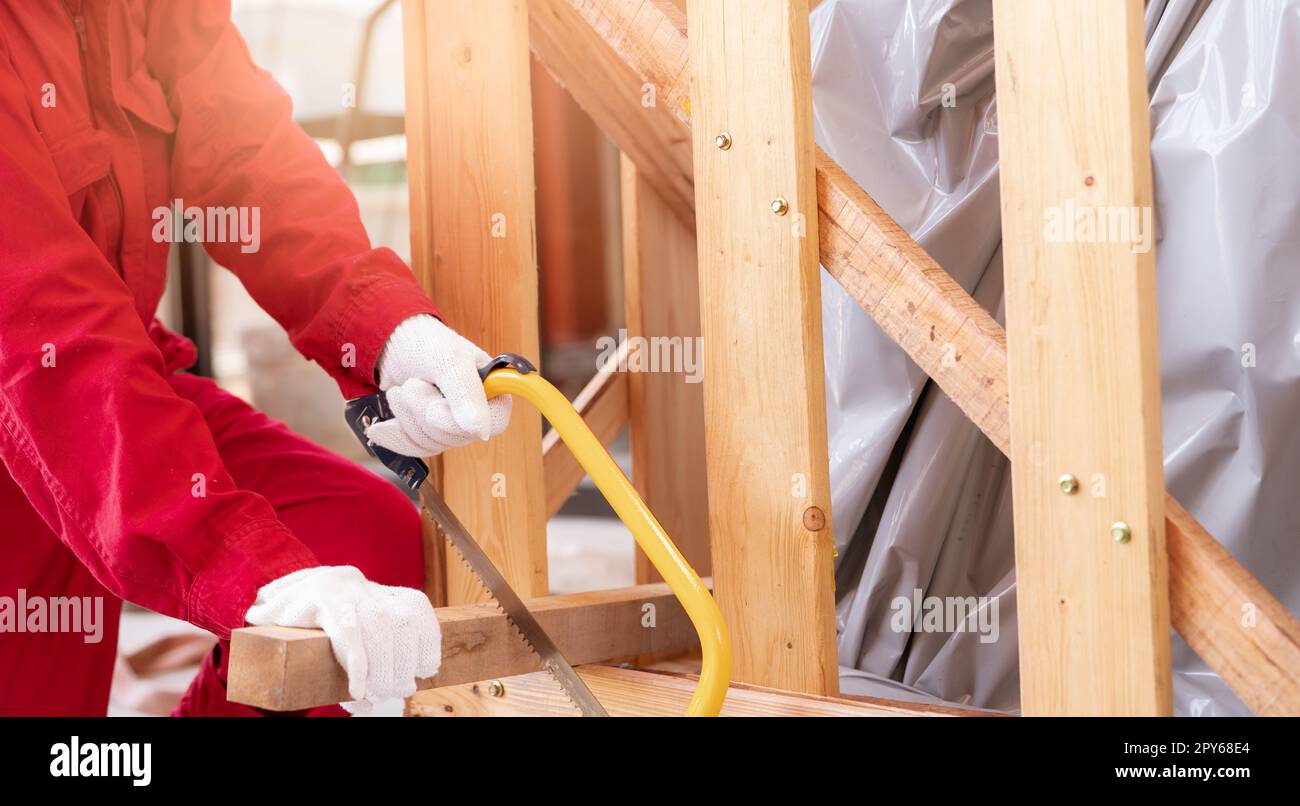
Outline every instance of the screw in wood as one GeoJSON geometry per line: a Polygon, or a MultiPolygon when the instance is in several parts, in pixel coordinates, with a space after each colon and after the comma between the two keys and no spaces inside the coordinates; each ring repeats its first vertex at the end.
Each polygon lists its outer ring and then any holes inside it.
{"type": "Polygon", "coordinates": [[[1131,531],[1129,526],[1123,521],[1117,521],[1111,525],[1111,536],[1114,541],[1118,543],[1128,543],[1131,537],[1131,531]]]}
{"type": "Polygon", "coordinates": [[[1066,473],[1060,476],[1058,480],[1058,485],[1061,491],[1066,495],[1070,495],[1076,492],[1079,486],[1077,478],[1071,474],[1066,473]]]}
{"type": "Polygon", "coordinates": [[[802,516],[802,521],[804,526],[807,530],[815,532],[823,529],[826,524],[826,518],[823,510],[819,507],[813,506],[806,509],[802,516]]]}
{"type": "Polygon", "coordinates": [[[782,197],[778,197],[772,201],[771,206],[772,211],[778,216],[782,216],[786,215],[789,209],[788,201],[782,197]]]}
{"type": "Polygon", "coordinates": [[[733,143],[732,137],[728,132],[724,131],[715,136],[715,145],[721,150],[725,151],[730,149],[733,143]]]}

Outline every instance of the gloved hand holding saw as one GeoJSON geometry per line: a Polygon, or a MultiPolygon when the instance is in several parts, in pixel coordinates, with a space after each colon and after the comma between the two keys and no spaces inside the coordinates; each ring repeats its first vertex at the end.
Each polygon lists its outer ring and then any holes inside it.
{"type": "MultiPolygon", "coordinates": [[[[262,587],[246,618],[248,625],[274,625],[321,629],[329,636],[334,655],[348,675],[351,703],[344,704],[352,713],[366,713],[377,703],[414,694],[416,678],[434,677],[440,664],[441,632],[431,603],[420,590],[376,584],[351,565],[297,570],[262,587]]],[[[509,396],[487,400],[477,369],[490,361],[489,355],[430,315],[408,318],[391,334],[378,363],[380,387],[385,393],[395,418],[372,425],[365,433],[373,443],[407,456],[423,457],[501,433],[508,424],[511,408],[509,396]]]]}
{"type": "Polygon", "coordinates": [[[394,418],[369,426],[365,434],[373,443],[399,454],[412,457],[434,456],[448,449],[500,434],[508,426],[512,402],[508,395],[487,400],[477,369],[491,361],[488,354],[432,316],[420,315],[406,320],[395,329],[378,361],[380,389],[384,391],[394,418]]]}

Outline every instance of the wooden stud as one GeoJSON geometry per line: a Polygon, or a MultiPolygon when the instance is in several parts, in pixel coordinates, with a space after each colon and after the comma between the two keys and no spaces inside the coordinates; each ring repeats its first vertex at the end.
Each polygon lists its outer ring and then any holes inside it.
{"type": "MultiPolygon", "coordinates": [[[[693,229],[681,223],[668,204],[631,159],[624,154],[621,167],[624,264],[624,295],[628,344],[639,343],[653,350],[653,339],[675,339],[682,346],[682,372],[628,372],[633,482],[645,501],[698,574],[711,574],[706,477],[703,388],[686,364],[686,355],[703,362],[698,340],[701,333],[696,245],[693,229]]],[[[637,551],[636,580],[643,584],[661,579],[642,551],[637,551]]]]}
{"type": "Polygon", "coordinates": [[[802,521],[809,506],[830,512],[811,105],[811,71],[806,1],[753,7],[743,0],[689,0],[692,111],[695,122],[694,152],[701,318],[705,351],[705,420],[711,541],[716,595],[733,637],[736,680],[822,695],[839,691],[833,600],[833,541],[830,528],[811,533],[802,521]],[[715,134],[730,131],[735,145],[724,151],[715,146],[715,134]],[[776,214],[773,199],[785,199],[788,213],[776,214]]]}
{"type": "Polygon", "coordinates": [[[1141,0],[1096,4],[1070,0],[1024,3],[995,0],[997,77],[1009,365],[1022,711],[1028,715],[1166,715],[1172,710],[1172,685],[1154,252],[1138,245],[1139,226],[1152,224],[1152,191],[1141,0]],[[1056,478],[1069,471],[1094,482],[1090,491],[1070,497],[1061,493],[1056,478]],[[1101,230],[1076,232],[1076,212],[1093,215],[1101,230]],[[1124,232],[1106,225],[1122,218],[1124,232]]]}
{"type": "MultiPolygon", "coordinates": [[[[696,633],[685,612],[664,583],[533,599],[525,603],[571,663],[589,663],[649,653],[680,651],[699,644],[696,633]],[[654,613],[653,626],[645,626],[650,612],[654,613]]],[[[334,657],[328,637],[322,631],[279,627],[252,627],[233,631],[228,695],[232,701],[277,711],[298,710],[348,700],[347,675],[334,657]]],[[[541,663],[492,603],[448,606],[437,610],[442,636],[442,665],[435,679],[418,681],[421,689],[452,686],[539,670],[541,663]]],[[[423,693],[416,695],[416,702],[434,703],[423,693]]]]}
{"type": "MultiPolygon", "coordinates": [[[[536,360],[538,353],[538,292],[534,235],[534,192],[527,14],[523,0],[486,0],[473,3],[407,2],[408,9],[423,17],[425,33],[424,91],[415,93],[425,111],[416,151],[424,154],[411,169],[421,192],[413,195],[413,226],[427,235],[429,255],[415,268],[452,327],[490,353],[517,352],[536,360]]],[[[444,498],[523,596],[544,594],[547,577],[540,417],[525,404],[516,405],[508,432],[488,442],[452,450],[442,457],[444,498]]],[[[486,597],[473,575],[457,560],[447,562],[448,602],[482,601],[486,597]]]]}

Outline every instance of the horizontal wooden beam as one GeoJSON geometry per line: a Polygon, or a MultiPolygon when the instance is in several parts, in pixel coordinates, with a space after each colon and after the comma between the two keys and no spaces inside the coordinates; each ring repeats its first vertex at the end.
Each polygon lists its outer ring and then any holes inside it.
{"type": "MultiPolygon", "coordinates": [[[[1005,455],[1010,453],[1007,354],[1004,330],[830,158],[819,150],[816,158],[821,264],[1005,455]]],[[[645,125],[638,97],[627,85],[653,87],[657,105],[689,127],[690,64],[685,21],[670,0],[531,0],[530,17],[535,51],[613,141],[639,165],[673,149],[689,163],[688,134],[645,125]],[[608,70],[584,70],[581,57],[589,52],[600,53],[602,65],[614,54],[623,66],[608,70]],[[539,48],[539,34],[550,40],[539,48]],[[635,127],[635,139],[623,133],[635,127]]],[[[1300,624],[1170,496],[1165,503],[1173,626],[1251,708],[1300,716],[1300,624]]],[[[692,195],[679,189],[673,203],[692,195]]],[[[690,173],[678,173],[673,179],[691,178],[690,173]]]]}
{"type": "MultiPolygon", "coordinates": [[[[626,373],[618,371],[619,366],[624,366],[629,342],[623,342],[609,360],[605,362],[573,401],[573,405],[602,444],[607,445],[614,441],[629,423],[629,383],[626,373]]],[[[556,514],[572,494],[586,473],[574,455],[565,444],[556,430],[550,429],[542,440],[546,515],[548,519],[556,514]]]]}
{"type": "MultiPolygon", "coordinates": [[[[788,716],[795,717],[1000,716],[989,712],[863,697],[825,697],[733,682],[723,705],[721,716],[788,716]]],[[[434,697],[408,703],[407,716],[575,716],[579,714],[547,673],[542,672],[501,680],[499,686],[490,688],[482,685],[465,686],[439,691],[434,697]]],[[[587,665],[577,670],[611,716],[682,716],[696,685],[695,676],[602,665],[587,665]]]]}
{"type": "MultiPolygon", "coordinates": [[[[695,629],[665,583],[536,598],[525,603],[568,660],[575,664],[687,649],[698,644],[695,629]]],[[[334,657],[328,637],[321,631],[271,626],[243,628],[232,633],[228,696],[233,701],[275,711],[293,711],[349,700],[346,674],[334,657]]],[[[541,669],[538,659],[492,602],[437,608],[442,635],[442,665],[435,679],[417,681],[418,688],[427,689],[531,672],[541,669]]]]}

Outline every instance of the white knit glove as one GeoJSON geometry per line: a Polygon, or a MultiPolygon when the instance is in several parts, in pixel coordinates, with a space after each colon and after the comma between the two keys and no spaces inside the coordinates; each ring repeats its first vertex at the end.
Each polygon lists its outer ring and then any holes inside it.
{"type": "Polygon", "coordinates": [[[380,387],[385,393],[395,418],[371,425],[365,433],[372,443],[409,457],[434,456],[448,449],[500,434],[508,425],[511,408],[509,395],[487,400],[477,369],[490,361],[489,355],[432,316],[422,314],[405,320],[392,333],[379,358],[380,387]]]}
{"type": "Polygon", "coordinates": [[[327,566],[298,570],[262,586],[244,620],[249,624],[321,629],[329,636],[334,656],[348,675],[349,694],[355,702],[343,704],[351,713],[366,713],[378,702],[412,695],[416,690],[416,678],[434,677],[440,665],[441,635],[434,609],[423,592],[410,588],[385,586],[369,581],[353,566],[327,566]]]}

